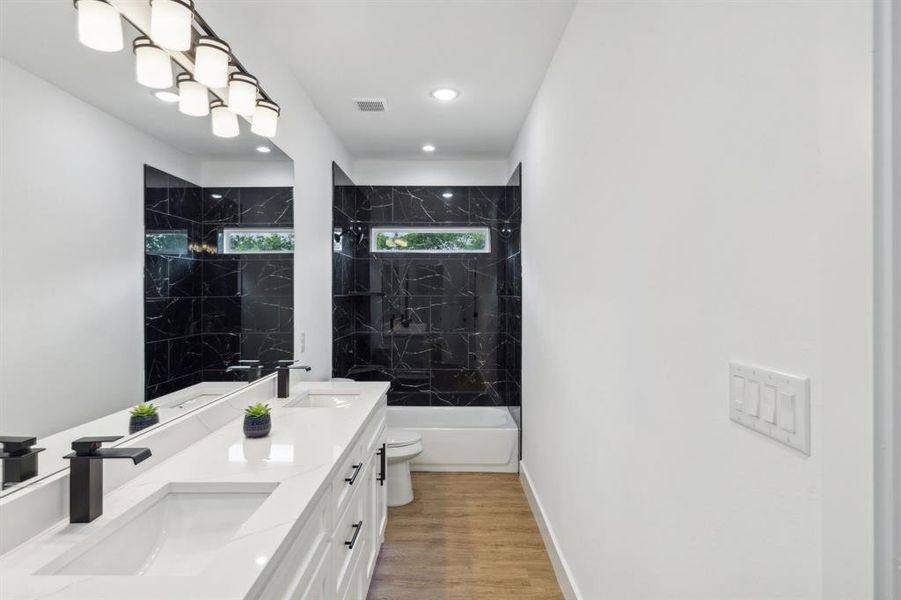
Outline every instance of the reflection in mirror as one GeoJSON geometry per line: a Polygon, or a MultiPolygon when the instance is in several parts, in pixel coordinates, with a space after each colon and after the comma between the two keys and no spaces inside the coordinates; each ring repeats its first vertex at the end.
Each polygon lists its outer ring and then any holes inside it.
{"type": "MultiPolygon", "coordinates": [[[[212,136],[210,117],[192,117],[178,112],[177,89],[151,90],[136,82],[133,52],[96,52],[77,42],[76,11],[66,2],[1,2],[0,9],[0,124],[3,130],[0,173],[0,426],[4,486],[0,495],[11,494],[64,468],[72,441],[81,436],[123,436],[117,444],[203,406],[270,372],[277,360],[293,358],[293,163],[271,140],[254,135],[247,120],[239,119],[240,136],[228,139],[212,136]]],[[[124,21],[126,40],[140,35],[124,21]]]]}

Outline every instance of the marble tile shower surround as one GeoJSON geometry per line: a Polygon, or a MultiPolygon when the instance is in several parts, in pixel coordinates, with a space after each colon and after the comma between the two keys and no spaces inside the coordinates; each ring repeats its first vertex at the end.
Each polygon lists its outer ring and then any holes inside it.
{"type": "Polygon", "coordinates": [[[521,308],[520,234],[521,208],[519,186],[449,187],[407,187],[335,185],[333,218],[335,231],[345,231],[335,243],[333,266],[333,375],[361,380],[391,380],[389,404],[452,406],[475,405],[519,405],[520,390],[521,308]],[[384,225],[423,226],[480,226],[490,228],[491,254],[425,254],[405,255],[369,252],[369,228],[384,225]]]}
{"type": "Polygon", "coordinates": [[[251,188],[202,188],[148,166],[145,170],[145,230],[150,231],[187,231],[189,248],[182,254],[145,254],[145,398],[151,399],[202,381],[230,380],[244,376],[225,372],[226,367],[240,359],[258,359],[269,362],[293,357],[293,256],[287,254],[221,255],[216,252],[221,227],[290,227],[293,223],[293,190],[289,187],[251,188]]]}

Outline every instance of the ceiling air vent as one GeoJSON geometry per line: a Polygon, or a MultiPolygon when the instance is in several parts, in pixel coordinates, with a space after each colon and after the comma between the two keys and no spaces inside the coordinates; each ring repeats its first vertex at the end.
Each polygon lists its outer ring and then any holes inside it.
{"type": "Polygon", "coordinates": [[[387,100],[383,98],[354,98],[354,102],[360,112],[383,112],[387,110],[387,100]]]}

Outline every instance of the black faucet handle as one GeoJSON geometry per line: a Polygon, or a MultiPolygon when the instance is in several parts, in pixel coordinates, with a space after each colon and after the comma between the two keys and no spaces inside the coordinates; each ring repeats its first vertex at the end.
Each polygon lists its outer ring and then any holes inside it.
{"type": "Polygon", "coordinates": [[[301,369],[306,371],[310,371],[312,367],[305,365],[300,365],[298,360],[285,359],[277,361],[278,365],[276,368],[285,370],[290,369],[301,369]]]}
{"type": "Polygon", "coordinates": [[[31,452],[38,452],[44,449],[31,448],[37,443],[37,437],[21,436],[0,436],[0,444],[2,444],[2,451],[0,451],[0,457],[6,458],[9,457],[22,456],[31,452]]]}
{"type": "Polygon", "coordinates": [[[25,446],[31,446],[35,444],[38,439],[34,436],[0,436],[0,444],[4,444],[4,449],[11,450],[16,449],[12,447],[12,445],[25,446]]]}
{"type": "Polygon", "coordinates": [[[96,453],[103,443],[117,441],[124,436],[88,436],[74,440],[71,446],[77,456],[88,456],[96,453]]]}

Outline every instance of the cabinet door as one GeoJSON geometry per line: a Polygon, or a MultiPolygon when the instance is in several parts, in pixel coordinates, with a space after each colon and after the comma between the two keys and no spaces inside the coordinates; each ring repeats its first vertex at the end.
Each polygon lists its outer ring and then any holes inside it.
{"type": "Polygon", "coordinates": [[[371,458],[372,467],[369,471],[369,479],[367,482],[367,489],[369,493],[367,494],[365,511],[370,521],[373,525],[370,529],[370,533],[367,540],[366,552],[361,558],[362,561],[360,567],[362,574],[362,578],[367,584],[374,570],[379,547],[379,531],[377,526],[376,501],[376,491],[379,486],[379,472],[380,468],[378,455],[371,458]]]}
{"type": "Polygon", "coordinates": [[[387,458],[385,454],[387,450],[385,435],[383,434],[380,442],[381,454],[377,458],[378,475],[375,482],[375,518],[373,522],[377,525],[373,528],[377,535],[376,546],[380,545],[383,540],[387,523],[387,487],[388,483],[386,479],[387,471],[387,458]]]}

